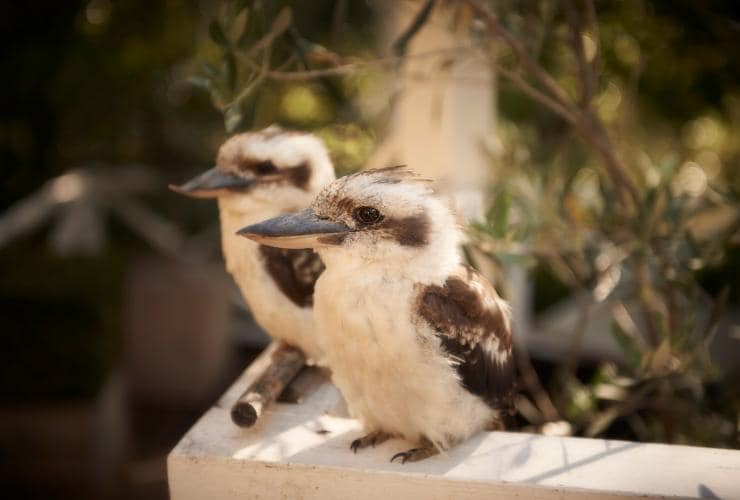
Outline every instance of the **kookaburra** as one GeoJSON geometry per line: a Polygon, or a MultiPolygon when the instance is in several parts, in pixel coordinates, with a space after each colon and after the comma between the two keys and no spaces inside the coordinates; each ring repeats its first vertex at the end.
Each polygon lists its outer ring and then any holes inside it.
{"type": "Polygon", "coordinates": [[[180,186],[170,186],[177,192],[196,198],[218,198],[223,254],[227,269],[236,282],[256,321],[272,338],[300,348],[309,359],[319,363],[321,356],[315,334],[312,308],[314,285],[323,268],[320,258],[312,250],[284,250],[253,243],[237,236],[236,231],[248,224],[307,207],[323,187],[335,178],[333,165],[321,140],[310,134],[284,130],[273,126],[261,131],[234,135],[219,148],[215,167],[180,186]]]}
{"type": "Polygon", "coordinates": [[[309,209],[246,227],[239,233],[261,244],[285,248],[316,248],[327,268],[316,283],[315,308],[317,331],[335,382],[345,398],[351,414],[363,422],[367,435],[351,442],[352,451],[398,436],[419,444],[414,448],[392,456],[405,462],[425,459],[462,441],[481,430],[501,427],[501,413],[510,409],[514,383],[509,307],[487,280],[471,268],[461,264],[459,249],[461,234],[452,212],[433,192],[429,185],[402,167],[366,171],[339,179],[324,188],[309,209]]]}

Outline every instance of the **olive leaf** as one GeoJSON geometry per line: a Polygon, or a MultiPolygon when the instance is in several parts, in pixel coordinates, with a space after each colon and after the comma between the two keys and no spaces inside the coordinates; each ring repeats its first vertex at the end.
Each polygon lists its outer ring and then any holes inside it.
{"type": "Polygon", "coordinates": [[[217,44],[223,47],[229,46],[229,41],[227,38],[221,25],[217,20],[213,20],[209,25],[209,34],[212,40],[217,44]]]}

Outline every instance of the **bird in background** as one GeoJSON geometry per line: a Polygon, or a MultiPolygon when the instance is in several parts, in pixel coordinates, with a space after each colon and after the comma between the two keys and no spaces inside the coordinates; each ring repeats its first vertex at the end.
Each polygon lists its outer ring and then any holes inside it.
{"type": "Polygon", "coordinates": [[[415,448],[394,455],[391,460],[418,461],[446,450],[482,430],[502,428],[502,416],[511,409],[515,390],[509,307],[485,278],[463,263],[459,251],[461,233],[451,209],[435,195],[429,184],[402,166],[366,171],[341,178],[326,186],[308,209],[243,228],[239,233],[259,243],[284,248],[316,248],[327,268],[317,281],[314,304],[317,332],[335,382],[346,400],[351,415],[362,421],[367,434],[351,443],[352,451],[398,436],[416,443],[415,448]]]}
{"type": "Polygon", "coordinates": [[[315,336],[312,305],[315,282],[325,267],[313,250],[283,250],[246,241],[235,234],[237,230],[249,224],[307,207],[323,187],[335,178],[334,169],[323,141],[311,134],[285,130],[273,125],[261,131],[238,134],[228,139],[219,149],[215,167],[179,186],[169,186],[176,192],[195,198],[217,199],[221,226],[222,250],[227,270],[235,280],[257,323],[273,338],[299,348],[313,362],[321,362],[321,353],[315,336]]]}

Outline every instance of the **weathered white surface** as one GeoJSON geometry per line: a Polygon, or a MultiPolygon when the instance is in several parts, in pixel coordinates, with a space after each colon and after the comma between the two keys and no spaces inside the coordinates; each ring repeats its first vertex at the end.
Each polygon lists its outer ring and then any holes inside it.
{"type": "Polygon", "coordinates": [[[417,463],[389,463],[393,453],[410,448],[410,443],[393,439],[373,449],[360,450],[355,456],[349,449],[350,442],[359,435],[356,421],[338,416],[342,405],[338,393],[316,369],[305,371],[292,386],[305,397],[300,404],[277,404],[265,412],[256,426],[246,430],[237,427],[230,421],[229,408],[252,377],[248,370],[185,436],[168,457],[169,484],[173,500],[250,498],[359,499],[424,498],[535,498],[607,498],[625,495],[740,498],[740,451],[574,438],[560,438],[518,433],[483,433],[446,454],[417,463]]]}

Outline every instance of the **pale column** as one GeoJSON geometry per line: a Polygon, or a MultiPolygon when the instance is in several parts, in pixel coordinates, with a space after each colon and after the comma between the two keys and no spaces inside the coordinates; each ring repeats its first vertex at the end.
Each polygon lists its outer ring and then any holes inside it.
{"type": "MultiPolygon", "coordinates": [[[[392,164],[406,164],[421,174],[439,181],[440,190],[451,195],[459,212],[467,218],[479,217],[483,212],[483,195],[490,171],[489,162],[483,151],[485,143],[490,142],[494,132],[494,107],[495,81],[491,66],[486,61],[482,51],[472,48],[474,41],[469,34],[470,22],[469,13],[458,6],[446,7],[438,2],[430,18],[409,44],[405,59],[392,88],[396,91],[389,134],[384,143],[369,163],[369,167],[380,167],[392,164]],[[451,51],[463,47],[472,47],[464,51],[451,51]],[[438,53],[432,57],[425,54],[438,53]]],[[[394,40],[407,29],[425,2],[416,0],[385,3],[390,32],[387,39],[394,40]]]]}

